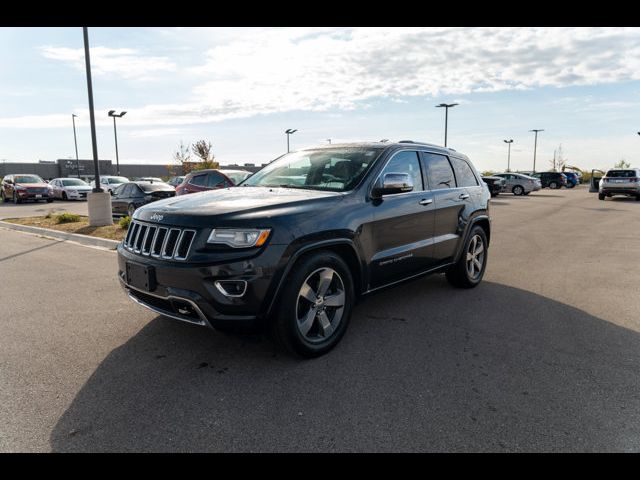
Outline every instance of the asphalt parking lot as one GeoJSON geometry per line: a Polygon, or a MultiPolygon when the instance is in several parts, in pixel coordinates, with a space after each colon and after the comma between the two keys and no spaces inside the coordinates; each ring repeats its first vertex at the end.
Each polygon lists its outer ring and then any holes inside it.
{"type": "MultiPolygon", "coordinates": [[[[357,306],[347,335],[333,352],[316,360],[298,360],[278,353],[264,337],[226,335],[160,317],[128,301],[117,282],[115,253],[0,229],[0,305],[0,451],[640,451],[640,268],[640,202],[622,198],[600,201],[583,186],[573,190],[543,190],[522,198],[504,194],[492,201],[493,228],[488,267],[483,283],[476,290],[454,290],[440,274],[382,292],[357,306]]],[[[0,217],[9,209],[24,206],[0,205],[0,217]]]]}
{"type": "Polygon", "coordinates": [[[50,211],[55,214],[57,213],[68,212],[83,215],[88,215],[87,202],[82,200],[55,200],[51,203],[43,202],[26,202],[15,205],[11,202],[4,202],[0,201],[0,220],[4,218],[13,218],[35,216],[41,216],[45,215],[50,211]]]}

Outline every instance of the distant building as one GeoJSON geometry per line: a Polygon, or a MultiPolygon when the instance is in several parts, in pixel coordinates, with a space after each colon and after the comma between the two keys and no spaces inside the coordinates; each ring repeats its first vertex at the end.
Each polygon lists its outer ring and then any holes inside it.
{"type": "MultiPolygon", "coordinates": [[[[64,177],[79,177],[91,180],[95,174],[93,160],[85,159],[58,159],[54,161],[47,161],[41,160],[37,163],[27,162],[9,162],[5,160],[0,163],[0,177],[10,174],[36,174],[45,179],[64,177]]],[[[174,171],[178,174],[182,174],[180,165],[158,164],[133,164],[120,162],[120,175],[130,178],[147,176],[158,177],[165,177],[172,176],[174,171]]],[[[100,175],[117,175],[116,164],[111,160],[99,160],[100,175]]],[[[262,168],[250,163],[243,165],[220,165],[221,170],[230,169],[245,170],[254,172],[262,168]]]]}

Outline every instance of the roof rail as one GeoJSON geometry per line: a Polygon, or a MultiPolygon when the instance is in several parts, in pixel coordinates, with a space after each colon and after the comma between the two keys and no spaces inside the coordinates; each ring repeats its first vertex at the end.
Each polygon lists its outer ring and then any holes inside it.
{"type": "Polygon", "coordinates": [[[399,143],[417,143],[411,140],[400,140],[399,143]]]}

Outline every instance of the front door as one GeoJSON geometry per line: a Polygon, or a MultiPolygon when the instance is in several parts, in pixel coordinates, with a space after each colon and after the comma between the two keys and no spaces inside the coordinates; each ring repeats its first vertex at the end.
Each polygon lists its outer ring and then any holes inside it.
{"type": "Polygon", "coordinates": [[[413,190],[409,192],[383,196],[382,199],[374,201],[372,206],[374,210],[371,231],[372,245],[370,263],[370,288],[376,288],[402,279],[425,270],[433,263],[433,236],[435,207],[432,193],[424,189],[423,175],[417,151],[402,151],[395,154],[387,163],[380,175],[382,179],[386,173],[408,173],[413,180],[413,190]]]}

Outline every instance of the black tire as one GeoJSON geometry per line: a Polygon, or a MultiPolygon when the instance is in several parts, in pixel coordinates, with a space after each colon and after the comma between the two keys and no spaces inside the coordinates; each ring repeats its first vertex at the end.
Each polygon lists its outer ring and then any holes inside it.
{"type": "Polygon", "coordinates": [[[517,185],[513,187],[512,192],[514,195],[519,196],[523,195],[525,190],[524,189],[521,185],[517,185]]]}
{"type": "Polygon", "coordinates": [[[21,203],[21,199],[18,198],[16,193],[14,189],[13,196],[13,202],[14,204],[18,204],[21,203]]]}
{"type": "MultiPolygon", "coordinates": [[[[322,250],[303,255],[296,263],[280,297],[276,314],[271,323],[272,336],[279,345],[289,352],[307,358],[317,357],[326,353],[339,343],[348,326],[355,298],[352,274],[344,260],[334,252],[322,250]],[[320,280],[318,276],[318,284],[314,284],[315,276],[325,272],[331,272],[331,281],[329,287],[335,294],[344,293],[342,309],[321,305],[321,313],[326,311],[325,318],[332,322],[337,321],[331,332],[325,340],[321,334],[320,314],[314,304],[302,296],[303,284],[311,286],[311,293],[316,299],[320,280]],[[299,316],[311,319],[309,323],[310,327],[305,335],[301,331],[305,322],[299,322],[299,316]]],[[[325,297],[330,298],[332,293],[325,297]]]]}
{"type": "Polygon", "coordinates": [[[553,181],[549,183],[549,188],[554,189],[555,189],[559,188],[557,182],[553,181]]]}
{"type": "Polygon", "coordinates": [[[471,230],[465,242],[462,253],[458,261],[446,271],[446,277],[450,284],[456,287],[463,288],[474,288],[481,282],[486,268],[488,256],[488,244],[486,234],[483,228],[479,226],[474,226],[471,230]],[[477,274],[471,275],[467,268],[467,256],[472,246],[472,242],[477,236],[481,239],[483,248],[482,252],[485,253],[480,261],[481,267],[477,274]]]}
{"type": "Polygon", "coordinates": [[[2,200],[2,202],[8,202],[9,200],[5,195],[4,189],[3,189],[1,190],[0,191],[0,196],[2,200]]]}
{"type": "Polygon", "coordinates": [[[529,192],[525,192],[524,195],[528,195],[532,192],[530,190],[529,192]]]}
{"type": "Polygon", "coordinates": [[[66,200],[64,201],[68,200],[68,196],[67,196],[66,192],[63,191],[62,194],[62,200],[66,200]]]}
{"type": "Polygon", "coordinates": [[[605,194],[599,193],[598,196],[599,200],[600,200],[604,201],[605,199],[605,194]]]}
{"type": "Polygon", "coordinates": [[[492,194],[491,192],[491,197],[497,197],[498,195],[498,193],[494,192],[492,194]]]}
{"type": "Polygon", "coordinates": [[[54,201],[53,198],[49,198],[47,199],[46,200],[47,203],[52,203],[54,201]]]}
{"type": "Polygon", "coordinates": [[[636,195],[635,199],[637,200],[635,201],[640,201],[640,195],[636,195]]]}
{"type": "Polygon", "coordinates": [[[573,184],[567,184],[566,188],[573,188],[576,186],[573,184]]]}

